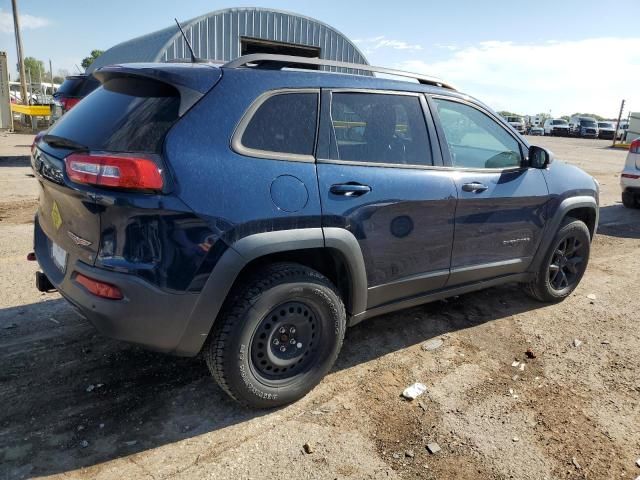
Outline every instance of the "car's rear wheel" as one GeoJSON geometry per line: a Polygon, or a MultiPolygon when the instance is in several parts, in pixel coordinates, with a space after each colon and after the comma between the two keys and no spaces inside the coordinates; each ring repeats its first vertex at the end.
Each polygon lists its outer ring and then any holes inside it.
{"type": "Polygon", "coordinates": [[[328,279],[318,272],[302,265],[290,263],[280,263],[267,266],[237,287],[231,295],[232,300],[218,319],[204,352],[211,373],[223,389],[234,399],[246,406],[257,408],[270,408],[290,403],[306,395],[328,372],[337,358],[343,342],[346,324],[345,310],[338,292],[328,279]]]}
{"type": "Polygon", "coordinates": [[[543,302],[559,302],[571,294],[579,284],[587,268],[590,251],[590,232],[584,222],[571,218],[566,218],[563,222],[537,271],[534,279],[526,285],[525,291],[532,297],[543,302]]]}
{"type": "Polygon", "coordinates": [[[638,200],[638,196],[633,193],[624,191],[622,194],[622,202],[624,206],[623,207],[636,209],[640,207],[638,200]]]}

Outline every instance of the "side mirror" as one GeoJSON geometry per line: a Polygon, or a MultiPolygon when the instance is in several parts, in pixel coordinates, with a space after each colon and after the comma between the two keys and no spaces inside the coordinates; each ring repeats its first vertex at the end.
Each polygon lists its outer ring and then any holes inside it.
{"type": "Polygon", "coordinates": [[[544,169],[548,167],[554,160],[554,156],[552,152],[542,147],[536,146],[530,146],[528,155],[529,159],[529,165],[533,168],[544,169]]]}

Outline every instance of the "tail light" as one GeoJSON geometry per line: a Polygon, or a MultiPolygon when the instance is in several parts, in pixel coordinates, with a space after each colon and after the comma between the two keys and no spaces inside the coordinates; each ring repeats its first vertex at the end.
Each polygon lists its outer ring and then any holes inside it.
{"type": "Polygon", "coordinates": [[[68,111],[74,106],[82,99],[78,98],[72,98],[61,96],[56,99],[56,100],[62,108],[63,112],[64,113],[68,111]]]}
{"type": "Polygon", "coordinates": [[[75,277],[75,281],[86,289],[91,293],[99,297],[115,300],[119,300],[123,298],[121,290],[117,287],[111,284],[93,279],[84,275],[77,273],[75,277]]]}
{"type": "Polygon", "coordinates": [[[65,158],[65,167],[68,177],[76,183],[134,190],[160,191],[163,187],[163,180],[161,170],[153,159],[143,155],[113,154],[100,154],[74,153],[65,158]]]}
{"type": "Polygon", "coordinates": [[[635,140],[630,144],[629,152],[637,154],[640,153],[640,138],[639,138],[635,140]]]}

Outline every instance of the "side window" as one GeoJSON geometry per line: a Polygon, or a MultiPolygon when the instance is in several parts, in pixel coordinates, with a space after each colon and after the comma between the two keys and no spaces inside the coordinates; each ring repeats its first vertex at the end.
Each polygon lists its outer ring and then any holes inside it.
{"type": "Polygon", "coordinates": [[[336,160],[411,165],[433,165],[431,149],[422,108],[419,98],[412,96],[366,93],[333,93],[331,105],[331,117],[335,142],[331,157],[336,160]]]}
{"type": "Polygon", "coordinates": [[[440,120],[449,148],[454,166],[469,168],[504,168],[521,166],[522,157],[519,143],[497,122],[477,109],[462,103],[439,99],[434,99],[440,120]]]}
{"type": "Polygon", "coordinates": [[[267,152],[302,155],[312,155],[314,150],[318,105],[318,93],[289,93],[277,94],[269,98],[260,105],[247,124],[242,135],[241,144],[245,148],[267,152]]]}

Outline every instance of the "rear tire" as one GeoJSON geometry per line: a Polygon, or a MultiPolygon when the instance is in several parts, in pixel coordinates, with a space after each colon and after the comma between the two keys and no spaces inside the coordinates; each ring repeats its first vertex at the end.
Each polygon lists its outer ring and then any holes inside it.
{"type": "Polygon", "coordinates": [[[525,285],[525,292],[533,298],[539,301],[549,303],[562,301],[573,292],[581,280],[587,267],[589,258],[591,237],[587,226],[581,221],[567,216],[562,223],[533,280],[525,285]]]}
{"type": "Polygon", "coordinates": [[[279,263],[268,265],[236,287],[229,297],[233,299],[222,312],[204,349],[204,356],[212,375],[224,391],[241,404],[254,408],[272,408],[290,403],[301,398],[317,385],[332,367],[342,346],[346,325],[346,317],[344,305],[336,289],[329,280],[317,271],[295,263],[279,263]]]}
{"type": "Polygon", "coordinates": [[[637,196],[634,194],[630,192],[623,192],[622,195],[622,202],[624,206],[624,207],[634,209],[640,208],[637,196]]]}

